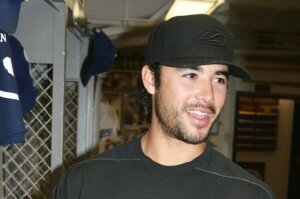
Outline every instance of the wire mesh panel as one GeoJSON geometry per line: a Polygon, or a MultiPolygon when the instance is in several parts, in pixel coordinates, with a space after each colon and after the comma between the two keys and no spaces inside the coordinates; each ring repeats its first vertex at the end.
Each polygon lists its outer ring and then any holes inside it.
{"type": "Polygon", "coordinates": [[[64,108],[65,112],[64,119],[64,138],[63,153],[63,157],[64,167],[67,168],[76,160],[77,128],[77,123],[78,101],[78,82],[67,81],[65,87],[65,104],[64,108]]]}
{"type": "Polygon", "coordinates": [[[26,142],[21,144],[17,144],[6,146],[3,153],[3,191],[5,199],[34,198],[47,198],[49,195],[51,167],[51,137],[52,115],[52,109],[53,65],[45,64],[31,64],[31,74],[36,92],[36,106],[28,113],[27,113],[24,119],[27,131],[26,136],[26,142]]]}

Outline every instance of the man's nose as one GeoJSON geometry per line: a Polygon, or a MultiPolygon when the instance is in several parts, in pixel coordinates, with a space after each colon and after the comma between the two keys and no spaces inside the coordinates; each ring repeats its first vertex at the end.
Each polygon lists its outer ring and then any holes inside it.
{"type": "Polygon", "coordinates": [[[214,93],[213,86],[210,80],[202,80],[198,82],[196,86],[196,99],[199,100],[207,102],[210,102],[214,100],[214,93]]]}

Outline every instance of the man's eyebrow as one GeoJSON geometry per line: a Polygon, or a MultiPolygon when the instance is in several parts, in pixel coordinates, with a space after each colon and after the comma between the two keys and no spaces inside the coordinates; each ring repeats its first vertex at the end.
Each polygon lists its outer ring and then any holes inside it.
{"type": "Polygon", "coordinates": [[[204,70],[200,67],[190,66],[184,66],[186,67],[175,68],[178,70],[184,70],[189,69],[197,71],[202,71],[204,70]]]}
{"type": "MultiPolygon", "coordinates": [[[[197,71],[201,71],[199,72],[203,71],[203,68],[201,67],[188,66],[180,68],[175,68],[179,71],[182,70],[189,69],[197,71]]],[[[222,75],[226,77],[228,79],[230,75],[228,71],[226,70],[219,70],[214,73],[217,75],[222,75]]]]}
{"type": "Polygon", "coordinates": [[[229,78],[229,74],[230,75],[228,71],[222,70],[218,71],[216,71],[216,75],[223,75],[227,78],[229,78]]]}

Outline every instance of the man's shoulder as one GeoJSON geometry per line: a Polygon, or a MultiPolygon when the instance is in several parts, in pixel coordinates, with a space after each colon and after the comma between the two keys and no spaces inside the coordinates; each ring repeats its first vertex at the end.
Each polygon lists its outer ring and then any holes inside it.
{"type": "Polygon", "coordinates": [[[138,154],[138,149],[139,143],[138,145],[139,140],[138,138],[133,140],[125,142],[111,149],[97,155],[90,159],[91,160],[101,160],[108,159],[115,160],[130,159],[137,158],[138,154]]]}
{"type": "MultiPolygon", "coordinates": [[[[112,149],[104,152],[86,160],[78,162],[70,167],[65,173],[60,180],[57,187],[53,190],[53,198],[66,198],[67,195],[69,199],[70,198],[74,198],[79,196],[82,189],[89,189],[93,187],[92,191],[98,190],[98,186],[104,186],[106,182],[113,177],[122,175],[124,170],[129,170],[133,173],[132,165],[136,165],[137,161],[139,163],[137,145],[138,140],[133,141],[127,142],[115,147],[112,149]],[[92,185],[88,184],[93,181],[92,185]],[[102,180],[107,178],[108,180],[102,180]]],[[[92,195],[95,193],[90,193],[88,194],[92,195]]]]}
{"type": "Polygon", "coordinates": [[[219,152],[213,149],[211,149],[211,154],[209,163],[207,167],[208,168],[199,168],[199,169],[217,176],[238,182],[238,183],[247,185],[254,187],[254,188],[263,191],[261,192],[266,192],[270,199],[271,198],[275,198],[273,193],[272,191],[266,183],[255,177],[246,170],[240,166],[236,163],[229,159],[219,152]]]}
{"type": "Polygon", "coordinates": [[[74,172],[82,170],[93,170],[98,169],[107,165],[108,165],[120,162],[132,161],[139,160],[136,143],[139,140],[133,140],[121,144],[115,147],[100,154],[98,154],[86,160],[82,161],[79,162],[73,165],[70,169],[73,173],[74,172]]]}
{"type": "Polygon", "coordinates": [[[218,173],[222,173],[225,176],[230,176],[238,178],[247,179],[251,180],[252,181],[260,181],[243,168],[236,163],[229,159],[219,152],[213,149],[211,150],[212,154],[211,161],[212,164],[210,164],[212,169],[216,172],[218,173]]]}

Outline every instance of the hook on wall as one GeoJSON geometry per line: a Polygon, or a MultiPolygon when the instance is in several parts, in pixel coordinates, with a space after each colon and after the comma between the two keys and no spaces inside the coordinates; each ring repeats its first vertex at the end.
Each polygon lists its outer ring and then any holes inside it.
{"type": "Polygon", "coordinates": [[[53,8],[57,11],[60,12],[60,11],[54,4],[51,0],[43,0],[47,3],[53,8]]]}

